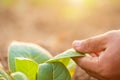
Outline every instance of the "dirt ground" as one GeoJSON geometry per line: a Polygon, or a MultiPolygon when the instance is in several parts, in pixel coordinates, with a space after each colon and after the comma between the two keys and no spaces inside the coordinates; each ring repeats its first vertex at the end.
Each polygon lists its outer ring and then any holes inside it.
{"type": "MultiPolygon", "coordinates": [[[[71,45],[74,40],[79,40],[91,37],[105,32],[111,30],[120,28],[120,9],[117,7],[113,6],[111,7],[110,5],[98,7],[98,8],[88,15],[88,16],[81,19],[70,20],[60,16],[56,10],[52,8],[46,7],[42,8],[28,7],[23,10],[18,10],[19,6],[16,6],[15,4],[15,6],[7,8],[5,8],[1,7],[0,12],[0,61],[3,65],[5,69],[8,69],[7,65],[7,50],[8,46],[11,42],[15,40],[19,41],[28,42],[32,42],[38,44],[46,49],[51,52],[52,55],[54,56],[66,50],[67,49],[72,47],[71,45]]],[[[87,75],[82,69],[78,67],[74,77],[73,80],[97,80],[87,75]]]]}

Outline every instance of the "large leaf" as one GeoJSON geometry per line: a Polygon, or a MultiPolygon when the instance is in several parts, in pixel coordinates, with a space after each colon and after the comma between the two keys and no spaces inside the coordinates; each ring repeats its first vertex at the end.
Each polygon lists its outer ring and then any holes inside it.
{"type": "Polygon", "coordinates": [[[56,62],[60,61],[61,62],[66,66],[69,71],[71,75],[72,77],[75,71],[76,67],[76,66],[75,62],[70,58],[73,57],[81,57],[86,55],[76,52],[74,49],[69,49],[67,50],[66,51],[62,53],[47,61],[48,62],[56,62]]]}
{"type": "Polygon", "coordinates": [[[11,80],[11,78],[7,73],[2,70],[0,70],[0,80],[11,80]]]}
{"type": "Polygon", "coordinates": [[[71,75],[71,78],[73,76],[76,68],[76,63],[70,58],[61,58],[63,59],[59,59],[53,62],[61,62],[66,66],[69,71],[71,75]]]}
{"type": "Polygon", "coordinates": [[[60,54],[49,60],[46,62],[55,62],[60,61],[64,64],[67,65],[69,63],[70,59],[70,58],[75,57],[82,57],[86,55],[76,52],[74,49],[69,49],[64,52],[60,54]]]}
{"type": "Polygon", "coordinates": [[[61,63],[59,62],[54,62],[52,63],[46,63],[40,64],[37,76],[37,80],[71,80],[70,74],[69,73],[65,66],[61,63]]]}
{"type": "Polygon", "coordinates": [[[55,60],[66,58],[76,57],[80,57],[85,56],[85,55],[75,51],[74,49],[69,49],[64,52],[58,55],[51,59],[52,61],[52,59],[55,60]]]}
{"type": "Polygon", "coordinates": [[[36,75],[38,68],[38,64],[33,61],[29,59],[21,58],[16,58],[16,62],[15,63],[16,67],[16,71],[24,73],[28,78],[30,80],[36,80],[36,75]]]}
{"type": "Polygon", "coordinates": [[[27,76],[24,74],[20,72],[14,72],[16,73],[12,73],[11,76],[12,76],[14,80],[28,80],[27,76]]]}
{"type": "Polygon", "coordinates": [[[39,64],[40,63],[42,63],[50,59],[51,57],[51,56],[46,50],[42,48],[37,45],[29,43],[15,42],[13,42],[9,47],[9,52],[8,50],[9,53],[9,57],[8,55],[9,59],[9,63],[10,69],[12,72],[15,72],[15,57],[20,57],[27,58],[31,59],[39,64]]]}

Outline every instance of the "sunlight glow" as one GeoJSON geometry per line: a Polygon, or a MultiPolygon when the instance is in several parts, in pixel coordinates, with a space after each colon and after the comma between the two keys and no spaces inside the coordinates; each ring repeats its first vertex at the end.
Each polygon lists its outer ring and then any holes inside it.
{"type": "Polygon", "coordinates": [[[72,5],[77,5],[75,6],[79,5],[81,5],[79,4],[83,2],[83,0],[68,0],[68,3],[72,5]]]}
{"type": "Polygon", "coordinates": [[[80,10],[82,9],[80,9],[83,4],[84,0],[67,0],[66,2],[67,4],[65,8],[64,9],[64,16],[68,19],[78,19],[79,18],[80,10]]]}
{"type": "Polygon", "coordinates": [[[65,3],[66,1],[66,5],[63,9],[63,14],[66,19],[72,20],[76,20],[81,18],[81,19],[89,15],[91,10],[94,9],[95,5],[96,7],[95,3],[96,5],[96,0],[66,0],[65,3]]]}

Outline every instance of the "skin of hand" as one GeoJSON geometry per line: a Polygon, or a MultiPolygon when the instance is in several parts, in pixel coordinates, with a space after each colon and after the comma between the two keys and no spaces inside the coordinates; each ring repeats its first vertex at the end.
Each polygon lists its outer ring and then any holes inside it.
{"type": "Polygon", "coordinates": [[[78,40],[74,41],[72,45],[73,47],[76,51],[85,54],[83,53],[87,53],[90,54],[83,57],[79,58],[80,57],[73,58],[73,59],[78,65],[79,66],[83,69],[90,75],[98,79],[99,80],[120,80],[120,30],[113,30],[97,36],[84,40],[80,40],[80,41],[78,40]]]}

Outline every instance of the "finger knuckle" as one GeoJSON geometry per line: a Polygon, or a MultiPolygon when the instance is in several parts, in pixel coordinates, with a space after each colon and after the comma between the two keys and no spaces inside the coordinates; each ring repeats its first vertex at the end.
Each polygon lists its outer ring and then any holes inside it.
{"type": "Polygon", "coordinates": [[[88,38],[87,48],[89,51],[93,51],[97,46],[95,42],[94,43],[92,38],[90,38],[89,40],[88,38]]]}

